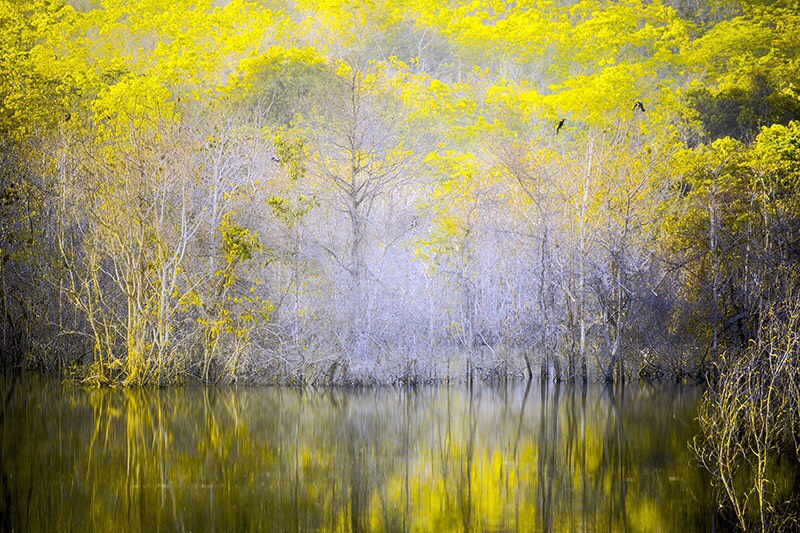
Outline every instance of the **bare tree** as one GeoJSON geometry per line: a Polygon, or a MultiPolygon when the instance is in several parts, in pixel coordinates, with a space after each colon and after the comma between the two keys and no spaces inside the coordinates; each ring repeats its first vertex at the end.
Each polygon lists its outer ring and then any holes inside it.
{"type": "Polygon", "coordinates": [[[381,72],[369,67],[364,68],[356,62],[341,64],[318,101],[309,104],[307,123],[312,148],[309,155],[309,172],[327,186],[320,195],[328,200],[335,211],[343,216],[348,235],[344,243],[328,242],[323,245],[334,261],[346,271],[349,282],[348,306],[352,325],[348,341],[356,341],[356,349],[363,349],[363,343],[369,336],[369,303],[367,297],[369,286],[373,280],[366,254],[372,224],[371,217],[377,204],[405,179],[413,158],[412,143],[401,104],[380,85],[381,72]]]}

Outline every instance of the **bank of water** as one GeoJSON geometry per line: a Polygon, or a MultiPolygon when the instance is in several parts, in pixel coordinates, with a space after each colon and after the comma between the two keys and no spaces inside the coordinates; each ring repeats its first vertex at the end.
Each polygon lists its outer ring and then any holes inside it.
{"type": "Polygon", "coordinates": [[[19,531],[498,531],[723,531],[729,529],[719,516],[707,476],[693,464],[688,444],[697,431],[694,416],[701,391],[697,388],[639,385],[619,389],[518,383],[448,387],[345,389],[203,388],[85,390],[42,376],[0,377],[3,404],[0,491],[0,529],[19,531]]]}

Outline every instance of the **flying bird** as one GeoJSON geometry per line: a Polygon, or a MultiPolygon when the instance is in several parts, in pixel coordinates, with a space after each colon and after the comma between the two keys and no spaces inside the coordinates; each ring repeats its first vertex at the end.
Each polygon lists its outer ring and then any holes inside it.
{"type": "Polygon", "coordinates": [[[557,134],[558,134],[560,130],[564,125],[565,121],[566,120],[562,118],[558,124],[557,126],[556,133],[557,134]]]}
{"type": "Polygon", "coordinates": [[[637,108],[641,110],[643,114],[645,111],[645,109],[643,104],[641,101],[637,101],[634,106],[633,108],[634,112],[637,108]]]}

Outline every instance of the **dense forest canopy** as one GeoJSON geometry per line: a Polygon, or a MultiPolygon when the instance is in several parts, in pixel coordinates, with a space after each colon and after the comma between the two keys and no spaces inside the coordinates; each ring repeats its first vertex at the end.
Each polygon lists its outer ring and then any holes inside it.
{"type": "Polygon", "coordinates": [[[539,374],[562,379],[703,376],[728,352],[746,347],[773,310],[796,296],[800,222],[800,55],[800,10],[794,1],[359,1],[1,1],[0,10],[0,160],[2,243],[2,350],[4,363],[27,367],[80,369],[90,382],[122,381],[132,384],[253,379],[283,383],[414,381],[478,375],[539,374]]]}

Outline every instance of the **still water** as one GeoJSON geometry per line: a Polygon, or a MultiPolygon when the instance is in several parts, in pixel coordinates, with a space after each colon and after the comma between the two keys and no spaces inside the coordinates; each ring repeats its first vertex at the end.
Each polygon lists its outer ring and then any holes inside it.
{"type": "Polygon", "coordinates": [[[727,528],[717,514],[707,478],[693,464],[687,444],[696,432],[694,417],[700,389],[641,385],[614,390],[593,385],[588,388],[518,383],[409,389],[389,388],[361,390],[185,387],[165,390],[80,389],[35,375],[0,379],[2,410],[0,530],[31,531],[545,531],[719,531],[727,528]]]}

